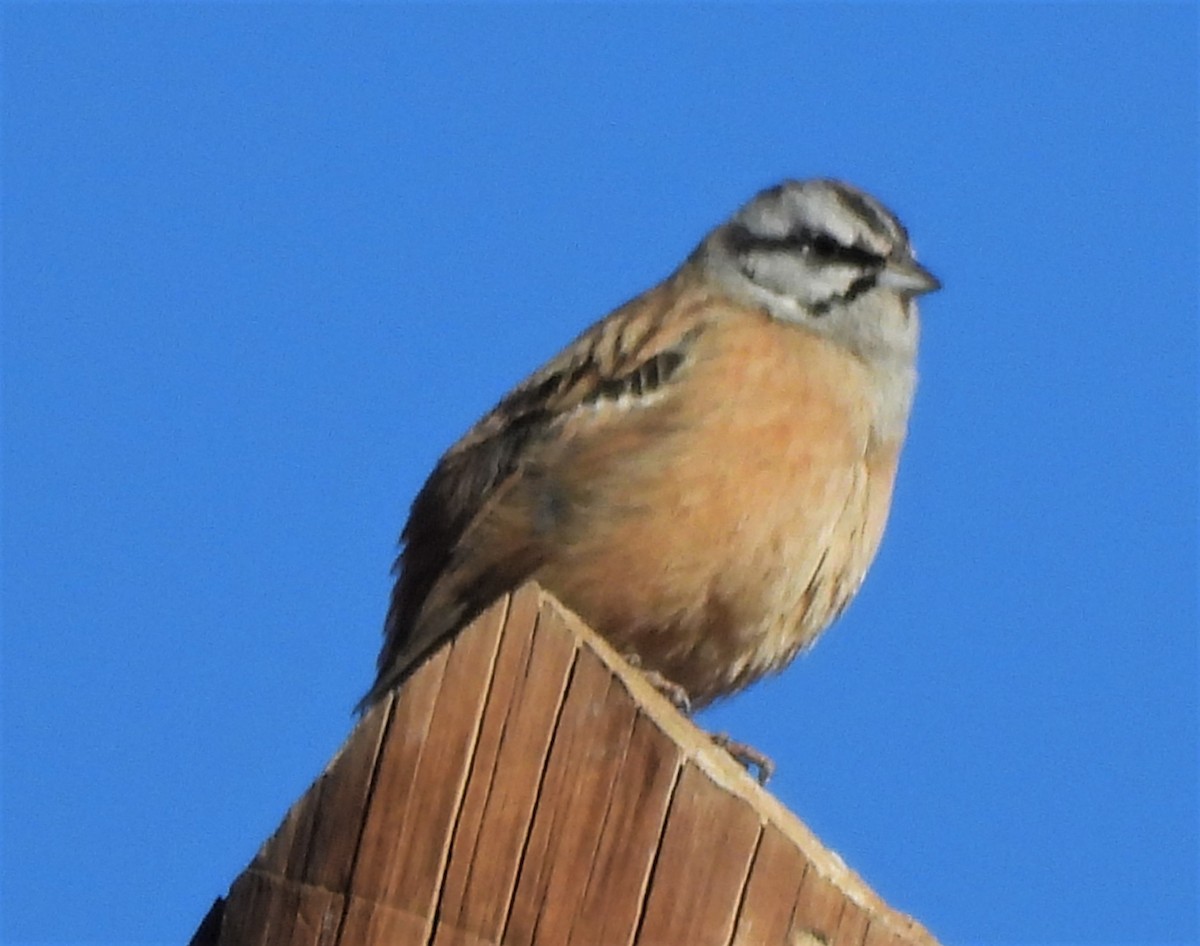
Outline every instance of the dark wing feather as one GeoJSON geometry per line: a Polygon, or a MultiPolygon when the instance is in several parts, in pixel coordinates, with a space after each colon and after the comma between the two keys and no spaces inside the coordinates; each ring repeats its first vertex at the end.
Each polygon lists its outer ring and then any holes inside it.
{"type": "Polygon", "coordinates": [[[592,326],[565,350],[511,392],[444,455],[416,497],[402,536],[403,548],[395,566],[396,581],[386,622],[376,681],[357,708],[362,711],[404,680],[420,660],[502,593],[517,586],[539,568],[543,554],[531,532],[529,517],[508,503],[524,471],[573,415],[604,400],[624,400],[635,410],[639,400],[664,387],[678,373],[701,326],[669,323],[669,299],[657,299],[666,287],[659,287],[592,326]]]}

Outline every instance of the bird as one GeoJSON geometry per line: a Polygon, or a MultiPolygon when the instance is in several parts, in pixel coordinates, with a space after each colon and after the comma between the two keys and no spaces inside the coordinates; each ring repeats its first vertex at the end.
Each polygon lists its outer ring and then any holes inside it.
{"type": "Polygon", "coordinates": [[[895,215],[865,191],[838,179],[786,180],[757,194],[704,238],[671,275],[599,320],[507,394],[443,455],[413,501],[404,530],[374,683],[357,707],[364,712],[403,682],[417,666],[499,596],[532,578],[686,706],[696,710],[788,665],[840,616],[860,588],[882,538],[915,390],[919,323],[916,298],[940,288],[940,281],[916,260],[907,232],[895,215]]]}

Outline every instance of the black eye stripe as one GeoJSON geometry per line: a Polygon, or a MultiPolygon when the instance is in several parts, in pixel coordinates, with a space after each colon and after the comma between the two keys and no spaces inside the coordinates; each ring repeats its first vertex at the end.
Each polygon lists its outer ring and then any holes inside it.
{"type": "Polygon", "coordinates": [[[882,256],[857,246],[847,246],[840,243],[828,234],[806,228],[798,228],[781,237],[769,237],[756,234],[744,226],[736,225],[729,229],[729,243],[732,250],[738,254],[753,251],[777,251],[810,253],[822,260],[846,263],[869,268],[882,266],[885,261],[882,256]]]}
{"type": "Polygon", "coordinates": [[[827,314],[835,301],[847,305],[859,296],[873,288],[877,282],[877,276],[874,272],[861,276],[853,281],[845,293],[839,296],[834,296],[822,302],[818,302],[810,306],[810,313],[818,318],[827,314]]]}
{"type": "Polygon", "coordinates": [[[874,288],[877,283],[877,274],[872,273],[862,276],[855,280],[844,295],[842,301],[845,303],[849,303],[862,294],[874,288]]]}

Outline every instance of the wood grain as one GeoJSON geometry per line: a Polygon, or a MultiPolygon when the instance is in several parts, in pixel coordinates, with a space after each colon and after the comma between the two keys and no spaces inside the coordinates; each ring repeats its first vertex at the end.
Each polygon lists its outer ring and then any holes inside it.
{"type": "Polygon", "coordinates": [[[921,925],[887,905],[808,830],[581,622],[533,585],[498,601],[360,721],[349,739],[206,918],[194,943],[213,946],[670,946],[937,946],[921,925]]]}

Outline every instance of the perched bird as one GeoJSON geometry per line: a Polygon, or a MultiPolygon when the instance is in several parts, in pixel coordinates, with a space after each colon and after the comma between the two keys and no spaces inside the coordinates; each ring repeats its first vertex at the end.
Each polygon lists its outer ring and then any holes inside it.
{"type": "Polygon", "coordinates": [[[512,391],[446,452],[412,504],[374,684],[359,706],[365,709],[400,684],[419,662],[505,591],[534,578],[636,663],[701,706],[784,666],[841,614],[859,588],[881,540],[914,392],[918,326],[915,297],[940,287],[936,278],[916,261],[903,225],[874,198],[842,181],[788,181],[762,192],[706,237],[674,274],[602,319],[512,391]]]}

